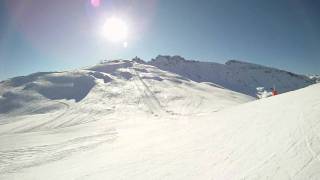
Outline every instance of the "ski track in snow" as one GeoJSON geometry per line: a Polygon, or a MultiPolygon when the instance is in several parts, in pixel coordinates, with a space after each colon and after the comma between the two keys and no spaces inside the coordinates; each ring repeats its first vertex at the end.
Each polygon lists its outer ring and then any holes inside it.
{"type": "Polygon", "coordinates": [[[57,161],[72,155],[72,154],[93,149],[102,144],[114,141],[116,137],[114,130],[109,130],[111,131],[105,133],[96,135],[79,137],[57,144],[53,144],[40,146],[29,147],[18,149],[11,150],[7,151],[0,151],[0,158],[1,162],[0,173],[13,173],[17,171],[23,170],[23,169],[41,165],[55,161],[57,161]]]}
{"type": "Polygon", "coordinates": [[[157,115],[157,116],[160,115],[164,114],[166,111],[162,106],[160,102],[155,95],[150,89],[148,86],[140,76],[138,71],[136,71],[133,67],[131,70],[135,76],[135,80],[133,81],[138,91],[142,94],[142,98],[143,102],[147,105],[148,108],[151,113],[157,115]]]}

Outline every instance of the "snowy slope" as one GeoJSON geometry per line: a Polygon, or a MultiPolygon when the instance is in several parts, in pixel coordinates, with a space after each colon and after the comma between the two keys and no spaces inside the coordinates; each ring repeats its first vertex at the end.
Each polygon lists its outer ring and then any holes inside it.
{"type": "Polygon", "coordinates": [[[45,108],[47,112],[37,113],[28,113],[29,109],[35,109],[33,103],[18,102],[22,106],[0,116],[0,179],[320,179],[320,158],[320,118],[320,84],[270,98],[238,105],[251,99],[249,97],[210,85],[192,82],[176,75],[165,72],[151,66],[125,61],[115,61],[107,64],[73,72],[68,72],[44,74],[32,80],[31,86],[19,84],[13,85],[13,80],[1,83],[2,99],[9,102],[31,94],[37,97],[32,100],[40,106],[51,107],[52,104],[41,104],[47,101],[60,105],[56,108],[45,108]],[[65,88],[77,91],[75,83],[87,87],[86,91],[81,91],[81,96],[71,96],[65,88]],[[13,99],[3,93],[9,90],[15,95],[13,99]],[[41,92],[43,88],[55,89],[48,94],[41,92]],[[94,78],[95,85],[91,87],[91,78],[94,78]],[[72,100],[60,99],[62,95],[72,100]]]}
{"type": "Polygon", "coordinates": [[[103,102],[103,104],[98,109],[104,110],[106,106],[113,111],[123,111],[123,108],[135,109],[145,112],[157,113],[186,114],[217,111],[230,106],[253,100],[254,98],[209,84],[205,83],[197,83],[178,75],[163,71],[155,67],[141,63],[123,60],[116,60],[97,65],[90,68],[64,72],[58,72],[36,73],[28,76],[16,77],[0,83],[0,114],[15,116],[26,114],[32,114],[47,113],[66,108],[66,106],[84,104],[94,104],[97,106],[103,102]],[[102,102],[96,103],[97,99],[102,102]],[[188,111],[184,109],[188,107],[188,111]]]}
{"type": "MultiPolygon", "coordinates": [[[[91,153],[101,147],[117,141],[118,137],[130,138],[132,130],[143,129],[148,123],[156,127],[162,118],[171,117],[178,119],[197,114],[205,114],[219,111],[226,108],[254,100],[254,98],[205,83],[197,83],[174,74],[166,72],[145,64],[132,61],[118,60],[120,61],[112,61],[97,65],[90,68],[63,72],[44,72],[13,78],[0,83],[0,179],[50,179],[73,179],[82,174],[73,174],[71,168],[66,175],[57,176],[50,173],[64,173],[65,168],[51,171],[51,168],[41,171],[36,170],[30,174],[26,172],[35,168],[41,168],[45,167],[81,156],[85,153],[91,153]]],[[[77,163],[72,165],[75,169],[82,170],[77,163]]],[[[83,164],[86,168],[86,163],[80,160],[83,164]]],[[[66,167],[65,163],[60,167],[66,167]]]]}
{"type": "Polygon", "coordinates": [[[306,76],[300,75],[285,71],[254,64],[233,60],[231,60],[223,64],[208,62],[202,62],[186,60],[179,56],[159,56],[148,63],[163,70],[164,70],[178,74],[197,82],[211,82],[231,90],[253,96],[256,96],[256,87],[264,87],[269,89],[275,86],[278,92],[282,93],[302,88],[315,83],[315,80],[312,80],[306,76]]]}

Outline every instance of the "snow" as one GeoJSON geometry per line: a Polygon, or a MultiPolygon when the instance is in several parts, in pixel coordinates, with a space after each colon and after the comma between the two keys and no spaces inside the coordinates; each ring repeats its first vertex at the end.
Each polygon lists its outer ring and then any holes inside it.
{"type": "Polygon", "coordinates": [[[262,99],[260,98],[266,98],[272,96],[272,90],[271,92],[266,90],[264,87],[259,87],[255,88],[257,89],[257,94],[256,94],[258,98],[262,99]]]}
{"type": "Polygon", "coordinates": [[[310,75],[309,78],[317,83],[320,83],[320,75],[310,75]]]}
{"type": "Polygon", "coordinates": [[[315,83],[315,80],[303,75],[299,75],[289,72],[259,65],[235,60],[231,60],[223,64],[208,62],[202,62],[190,60],[186,60],[182,57],[178,56],[159,56],[148,63],[163,70],[175,73],[197,82],[210,82],[234,91],[243,93],[252,96],[256,97],[256,88],[261,86],[269,89],[275,86],[279,94],[305,87],[315,83]]]}
{"type": "Polygon", "coordinates": [[[186,77],[163,70],[149,64],[138,61],[127,61],[120,60],[101,63],[93,67],[76,71],[41,73],[7,80],[0,84],[0,179],[320,179],[320,155],[320,96],[317,95],[320,89],[320,83],[302,89],[259,100],[246,95],[223,88],[218,83],[206,82],[196,82],[186,77]]]}

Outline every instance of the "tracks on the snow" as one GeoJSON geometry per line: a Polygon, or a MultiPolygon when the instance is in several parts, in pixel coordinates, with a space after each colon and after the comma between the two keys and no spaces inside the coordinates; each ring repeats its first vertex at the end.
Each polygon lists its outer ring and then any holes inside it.
{"type": "Polygon", "coordinates": [[[161,104],[159,100],[146,83],[141,77],[138,71],[137,72],[134,68],[130,68],[129,71],[131,71],[134,75],[134,79],[133,81],[140,94],[141,92],[142,99],[144,103],[152,114],[159,115],[166,114],[167,112],[161,104]]]}
{"type": "Polygon", "coordinates": [[[99,133],[91,135],[73,138],[56,144],[50,144],[38,146],[26,147],[10,150],[4,151],[0,151],[0,161],[1,165],[0,168],[0,174],[16,172],[26,168],[28,168],[45,164],[62,159],[74,154],[74,153],[86,151],[93,149],[105,143],[109,143],[114,141],[117,137],[117,133],[114,128],[109,130],[99,133]]]}

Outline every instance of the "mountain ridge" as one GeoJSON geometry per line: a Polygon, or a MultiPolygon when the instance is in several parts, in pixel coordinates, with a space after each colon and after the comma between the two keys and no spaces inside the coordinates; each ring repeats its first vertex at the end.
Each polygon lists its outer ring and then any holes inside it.
{"type": "MultiPolygon", "coordinates": [[[[19,115],[33,112],[49,112],[63,106],[55,101],[79,103],[81,104],[87,101],[95,101],[106,96],[116,101],[124,101],[125,108],[137,103],[141,105],[144,110],[149,111],[155,114],[153,107],[165,113],[187,113],[185,112],[175,112],[173,109],[177,106],[193,106],[190,101],[198,101],[199,105],[208,104],[208,106],[202,109],[195,107],[194,111],[214,111],[219,110],[230,105],[249,101],[255,99],[246,95],[226,89],[213,84],[195,82],[176,74],[160,70],[159,68],[143,63],[137,63],[136,61],[122,60],[114,60],[112,61],[104,62],[91,67],[71,71],[57,72],[49,72],[35,73],[28,76],[15,77],[0,83],[0,113],[4,114],[11,113],[19,115]],[[198,91],[199,95],[194,95],[193,98],[187,98],[186,92],[192,94],[198,91]],[[212,104],[213,106],[210,105],[210,99],[217,102],[212,104]],[[176,92],[174,95],[170,89],[174,89],[176,92]],[[163,105],[169,108],[163,110],[163,105]],[[204,93],[207,100],[203,100],[204,93]],[[36,107],[40,105],[41,111],[36,107]],[[123,98],[115,98],[120,95],[123,98]],[[214,92],[210,96],[209,92],[214,92]],[[100,89],[97,93],[97,89],[100,89]],[[132,97],[130,95],[131,91],[132,97]]],[[[196,102],[194,106],[198,106],[196,102]]]]}
{"type": "MultiPolygon", "coordinates": [[[[150,65],[171,73],[177,74],[192,81],[206,83],[213,83],[214,85],[255,97],[257,92],[256,87],[265,87],[266,90],[275,86],[279,93],[283,93],[305,87],[310,85],[316,83],[317,79],[297,74],[287,71],[243,61],[237,60],[229,60],[222,64],[214,62],[205,62],[185,59],[181,56],[164,56],[160,55],[150,61],[145,61],[137,57],[130,60],[113,60],[103,61],[96,65],[84,68],[82,70],[87,70],[96,71],[96,72],[89,74],[96,77],[101,76],[100,72],[101,68],[109,68],[109,71],[114,71],[119,68],[128,68],[133,62],[141,64],[150,65]],[[120,62],[123,62],[121,66],[115,64],[120,62]],[[105,63],[109,63],[107,67],[103,67],[105,63]]],[[[41,75],[52,73],[59,73],[56,71],[54,72],[41,72],[35,73],[25,76],[20,76],[1,81],[3,83],[10,81],[10,83],[16,83],[17,86],[25,81],[29,81],[33,80],[41,75]]],[[[127,72],[121,72],[124,77],[127,72]]],[[[108,77],[104,80],[108,82],[108,77]]]]}
{"type": "Polygon", "coordinates": [[[315,83],[315,81],[304,75],[300,75],[287,71],[265,66],[237,60],[230,60],[223,64],[212,62],[203,62],[191,60],[192,61],[186,60],[180,56],[158,56],[147,63],[164,70],[175,73],[195,81],[198,82],[211,82],[232,90],[256,97],[256,88],[259,87],[271,88],[275,87],[279,93],[283,93],[305,87],[315,83]]]}

